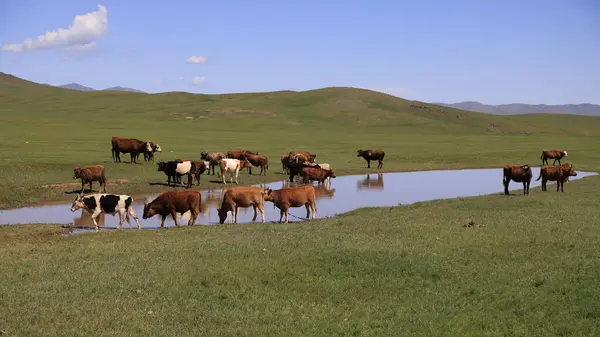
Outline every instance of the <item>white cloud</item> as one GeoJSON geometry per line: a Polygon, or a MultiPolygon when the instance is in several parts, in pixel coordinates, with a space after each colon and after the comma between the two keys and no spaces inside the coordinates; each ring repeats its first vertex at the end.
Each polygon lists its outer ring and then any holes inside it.
{"type": "Polygon", "coordinates": [[[88,50],[95,46],[95,41],[104,35],[108,30],[107,11],[104,6],[98,4],[98,11],[88,13],[84,15],[76,15],[70,27],[66,29],[60,28],[54,31],[49,32],[34,39],[30,38],[25,39],[22,43],[2,45],[1,49],[5,51],[16,52],[28,51],[58,48],[65,48],[73,50],[88,50]]]}
{"type": "Polygon", "coordinates": [[[192,56],[187,59],[187,63],[196,64],[202,64],[207,62],[207,58],[202,56],[192,56]]]}
{"type": "Polygon", "coordinates": [[[96,43],[95,41],[87,44],[66,47],[65,49],[73,51],[86,51],[93,50],[95,47],[96,43]]]}
{"type": "Polygon", "coordinates": [[[411,96],[414,92],[413,90],[405,88],[367,88],[370,90],[376,91],[395,96],[403,98],[411,96]]]}
{"type": "Polygon", "coordinates": [[[200,84],[200,83],[205,81],[205,77],[203,76],[201,77],[197,76],[192,79],[192,83],[193,85],[197,85],[200,84]]]}

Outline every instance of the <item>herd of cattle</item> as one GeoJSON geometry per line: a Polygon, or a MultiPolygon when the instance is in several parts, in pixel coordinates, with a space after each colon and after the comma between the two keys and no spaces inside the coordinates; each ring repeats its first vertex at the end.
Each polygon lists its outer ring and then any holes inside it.
{"type": "MultiPolygon", "coordinates": [[[[306,207],[308,219],[312,211],[312,219],[316,218],[315,188],[312,184],[313,180],[323,184],[336,176],[332,167],[328,163],[317,164],[315,153],[300,151],[292,151],[281,155],[282,173],[289,175],[290,183],[298,176],[305,185],[274,190],[257,187],[237,187],[226,190],[222,197],[221,206],[217,209],[220,224],[226,220],[228,212],[232,212],[232,221],[236,224],[238,208],[254,207],[253,223],[257,217],[257,210],[261,212],[263,224],[265,222],[264,209],[264,201],[271,201],[280,211],[280,223],[285,215],[285,222],[288,223],[288,211],[290,207],[306,207]]],[[[238,176],[240,171],[246,169],[252,174],[252,168],[260,168],[259,175],[266,175],[269,166],[267,157],[247,150],[230,150],[225,153],[219,152],[201,152],[199,160],[177,159],[165,162],[161,161],[157,163],[157,171],[162,172],[167,176],[167,184],[182,184],[181,177],[187,175],[187,188],[192,187],[194,178],[199,186],[201,174],[215,174],[215,167],[219,167],[222,183],[226,184],[226,175],[230,175],[230,182],[239,185],[238,176]]],[[[139,230],[141,226],[139,220],[132,207],[133,199],[127,195],[107,194],[104,165],[94,165],[83,168],[74,168],[74,179],[81,179],[82,189],[73,202],[71,211],[82,209],[91,214],[91,218],[98,231],[97,217],[103,214],[120,214],[119,229],[125,220],[130,224],[130,217],[134,218],[139,230]],[[84,187],[88,183],[91,191],[93,181],[97,181],[103,189],[103,193],[83,196],[84,187]]],[[[180,226],[176,214],[191,213],[188,225],[193,225],[200,211],[201,195],[199,191],[189,190],[176,190],[162,193],[152,201],[144,204],[143,220],[158,215],[162,216],[161,229],[167,216],[171,215],[176,226],[180,226]]],[[[540,175],[535,181],[542,179],[542,190],[546,191],[547,181],[557,181],[557,191],[563,191],[563,184],[572,176],[578,176],[570,163],[561,164],[560,160],[568,155],[566,150],[542,150],[542,164],[540,175]],[[548,165],[548,159],[554,159],[553,165],[548,165]],[[558,160],[559,166],[554,166],[558,160]]],[[[112,156],[114,162],[121,162],[120,153],[130,153],[130,162],[135,163],[141,153],[146,161],[154,161],[154,154],[162,151],[160,146],[152,142],[129,138],[112,137],[112,156]]],[[[532,177],[532,171],[530,165],[504,165],[503,172],[504,193],[509,194],[508,187],[511,180],[523,184],[524,194],[529,194],[529,187],[532,177]]],[[[380,150],[365,150],[359,149],[356,155],[365,159],[369,169],[372,160],[378,162],[378,169],[382,169],[385,152],[380,150]]]]}
{"type": "MultiPolygon", "coordinates": [[[[280,211],[280,222],[284,219],[288,222],[289,207],[306,207],[308,220],[312,211],[312,219],[316,218],[315,189],[311,182],[317,181],[320,185],[336,177],[334,170],[328,163],[316,163],[317,154],[304,151],[292,151],[281,156],[282,172],[288,175],[291,183],[298,176],[305,185],[274,190],[257,187],[235,187],[225,191],[218,213],[220,224],[224,222],[231,211],[233,223],[237,223],[237,213],[239,208],[253,207],[254,213],[253,223],[256,219],[258,210],[262,215],[262,222],[265,223],[264,208],[264,201],[271,201],[280,211]]],[[[217,166],[223,183],[226,184],[226,176],[230,175],[230,182],[239,185],[239,171],[246,169],[251,176],[253,168],[260,168],[259,175],[266,175],[269,168],[268,157],[246,150],[232,150],[225,152],[201,152],[199,160],[179,159],[157,162],[157,172],[163,172],[167,177],[167,185],[182,184],[181,177],[187,176],[187,188],[191,187],[195,179],[198,186],[202,174],[214,174],[217,166]]],[[[125,220],[129,223],[132,216],[140,229],[140,221],[132,208],[133,200],[131,196],[106,193],[106,178],[104,165],[93,165],[82,168],[75,168],[73,179],[81,179],[81,191],[72,203],[71,211],[82,209],[90,214],[96,230],[100,229],[96,219],[102,214],[120,214],[119,229],[125,220]],[[98,182],[104,193],[83,196],[86,184],[92,190],[92,182],[98,182]]],[[[188,225],[194,224],[200,211],[201,195],[198,191],[187,190],[163,192],[151,202],[144,205],[143,218],[146,219],[158,214],[162,217],[161,229],[167,216],[171,215],[176,226],[180,226],[176,215],[190,212],[191,216],[188,225]]],[[[114,162],[121,163],[120,153],[130,153],[130,162],[135,164],[142,153],[145,161],[153,162],[155,153],[163,151],[157,143],[130,138],[111,137],[111,154],[114,162]]],[[[385,152],[380,150],[365,150],[359,149],[356,155],[365,159],[369,168],[372,160],[378,162],[378,169],[382,168],[385,152]]]]}

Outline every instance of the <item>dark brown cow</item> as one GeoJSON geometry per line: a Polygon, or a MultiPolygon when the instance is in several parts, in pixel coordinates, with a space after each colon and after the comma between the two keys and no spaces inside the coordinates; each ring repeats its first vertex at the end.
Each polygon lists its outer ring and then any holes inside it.
{"type": "Polygon", "coordinates": [[[555,165],[558,160],[559,165],[561,165],[561,162],[560,162],[563,157],[567,157],[567,151],[559,150],[543,150],[540,158],[542,161],[542,165],[546,164],[547,165],[549,164],[547,159],[554,159],[554,161],[552,165],[555,165]]]}
{"type": "Polygon", "coordinates": [[[259,152],[251,152],[247,150],[230,150],[226,152],[228,153],[227,154],[226,158],[238,159],[239,160],[243,159],[243,156],[245,152],[252,154],[259,155],[259,152]]]}
{"type": "Polygon", "coordinates": [[[281,157],[282,170],[282,174],[286,174],[289,173],[289,166],[288,166],[290,155],[288,154],[282,154],[281,157]]]}
{"type": "Polygon", "coordinates": [[[532,177],[532,171],[530,166],[526,164],[524,165],[510,165],[506,164],[503,168],[503,179],[504,191],[505,195],[510,195],[508,188],[510,181],[521,182],[523,185],[524,193],[523,191],[524,196],[529,194],[529,188],[532,177]]]}
{"type": "Polygon", "coordinates": [[[254,216],[251,222],[255,222],[257,217],[257,208],[261,212],[263,224],[265,222],[264,205],[264,189],[256,186],[252,186],[250,187],[236,187],[228,190],[224,193],[221,205],[217,210],[219,217],[219,221],[222,225],[227,218],[227,214],[230,210],[232,213],[232,222],[237,224],[237,219],[238,209],[241,207],[245,208],[249,207],[253,207],[254,211],[254,216]]]}
{"type": "Polygon", "coordinates": [[[364,150],[361,149],[357,150],[357,157],[362,157],[366,160],[368,164],[368,168],[370,168],[370,161],[373,160],[377,160],[378,162],[378,169],[381,169],[383,165],[383,161],[385,156],[385,152],[382,150],[364,150]]]}
{"type": "Polygon", "coordinates": [[[288,215],[290,207],[300,207],[305,206],[307,211],[306,219],[308,219],[312,209],[312,220],[316,219],[316,197],[315,188],[310,185],[301,186],[301,187],[289,188],[283,188],[278,190],[266,189],[265,188],[264,201],[268,201],[273,202],[276,207],[280,210],[280,224],[282,221],[283,216],[285,213],[285,223],[288,223],[288,215]]]}
{"type": "Polygon", "coordinates": [[[112,137],[111,141],[112,145],[112,153],[113,161],[117,162],[121,162],[120,153],[130,153],[130,162],[137,162],[137,158],[140,153],[148,153],[153,151],[152,147],[151,142],[138,140],[139,139],[129,138],[112,137]]]}
{"type": "Polygon", "coordinates": [[[83,193],[85,184],[89,184],[90,188],[90,191],[92,191],[92,182],[97,180],[102,188],[103,186],[103,192],[106,193],[106,184],[105,169],[103,165],[94,165],[89,167],[80,168],[78,167],[74,169],[74,174],[73,179],[81,179],[82,188],[80,193],[83,193]]]}
{"type": "MultiPolygon", "coordinates": [[[[200,161],[196,161],[187,159],[177,159],[174,161],[181,163],[185,161],[189,161],[193,163],[192,170],[191,174],[192,173],[195,178],[197,182],[197,185],[200,185],[200,181],[201,175],[209,170],[209,162],[205,160],[200,161]]],[[[181,177],[177,177],[178,180],[181,177]]]]}
{"type": "MultiPolygon", "coordinates": [[[[244,152],[242,156],[244,158],[254,166],[256,167],[260,167],[260,171],[259,175],[266,175],[268,168],[268,157],[267,157],[263,155],[259,155],[249,152],[244,152]]],[[[252,174],[252,167],[249,167],[249,174],[252,174]]]]}
{"type": "Polygon", "coordinates": [[[305,167],[301,169],[304,183],[308,183],[314,181],[318,181],[319,184],[323,184],[328,177],[337,178],[333,170],[329,170],[321,168],[305,167]]]}
{"type": "Polygon", "coordinates": [[[201,160],[204,160],[209,162],[209,170],[208,174],[210,174],[210,169],[212,169],[212,175],[215,175],[215,167],[219,165],[219,161],[222,159],[226,158],[226,154],[222,152],[215,152],[211,153],[205,152],[201,152],[200,157],[201,160]]]}
{"type": "Polygon", "coordinates": [[[549,166],[551,165],[542,166],[540,170],[540,176],[535,180],[538,181],[542,178],[542,191],[547,191],[547,185],[546,187],[548,181],[556,181],[557,185],[557,192],[564,192],[564,184],[570,176],[577,176],[577,173],[569,162],[559,166],[549,166]]]}
{"type": "Polygon", "coordinates": [[[201,201],[201,194],[199,191],[183,190],[178,191],[169,191],[161,194],[151,202],[144,204],[143,219],[147,219],[152,217],[157,214],[161,216],[162,219],[160,227],[163,228],[165,220],[168,215],[171,215],[176,226],[180,226],[177,217],[177,213],[182,214],[190,210],[191,216],[187,226],[193,226],[200,211],[201,201]]]}

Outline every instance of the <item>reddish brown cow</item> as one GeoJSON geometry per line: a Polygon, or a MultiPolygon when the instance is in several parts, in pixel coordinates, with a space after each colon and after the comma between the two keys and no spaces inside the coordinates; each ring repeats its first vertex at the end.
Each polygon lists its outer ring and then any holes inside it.
{"type": "Polygon", "coordinates": [[[556,181],[557,185],[557,192],[564,192],[564,184],[570,176],[577,176],[577,173],[569,162],[559,166],[549,166],[551,165],[542,166],[540,170],[540,176],[535,180],[538,181],[542,178],[542,191],[547,191],[547,185],[546,187],[548,181],[556,181]]]}
{"type": "Polygon", "coordinates": [[[506,164],[503,168],[503,176],[504,192],[506,196],[510,194],[508,189],[509,183],[512,180],[516,182],[522,182],[524,190],[524,195],[529,195],[529,188],[532,177],[532,171],[530,166],[526,164],[524,165],[510,165],[506,164]]]}
{"type": "Polygon", "coordinates": [[[554,161],[552,165],[556,165],[557,160],[560,166],[561,164],[560,160],[564,157],[567,157],[567,151],[559,150],[543,150],[540,158],[542,161],[542,165],[545,165],[544,164],[548,165],[548,159],[554,159],[554,161]]]}
{"type": "MultiPolygon", "coordinates": [[[[263,155],[259,155],[248,152],[244,152],[243,157],[244,158],[254,166],[256,167],[260,167],[260,171],[259,175],[266,175],[268,168],[268,157],[267,157],[263,155]]],[[[249,174],[252,174],[252,167],[249,167],[249,174]]]]}
{"type": "Polygon", "coordinates": [[[314,181],[318,181],[319,184],[323,184],[325,180],[329,177],[336,178],[336,176],[333,170],[328,170],[321,168],[305,167],[301,169],[303,179],[305,184],[306,183],[314,181]]]}
{"type": "Polygon", "coordinates": [[[237,219],[238,209],[241,207],[245,208],[249,207],[253,207],[254,211],[254,216],[251,222],[255,222],[257,217],[257,208],[261,212],[263,224],[265,222],[264,207],[264,189],[254,186],[249,187],[236,187],[228,190],[224,193],[221,205],[217,210],[219,217],[219,221],[222,225],[227,218],[227,214],[230,210],[232,213],[232,222],[237,224],[237,219]]]}
{"type": "Polygon", "coordinates": [[[289,161],[290,155],[288,154],[283,154],[281,155],[282,173],[285,174],[289,173],[289,161]]]}
{"type": "Polygon", "coordinates": [[[382,150],[364,150],[361,149],[357,150],[357,157],[362,157],[366,160],[368,164],[368,168],[370,168],[370,161],[373,160],[377,160],[378,162],[378,169],[381,169],[383,165],[383,161],[385,156],[385,152],[382,150]]]}
{"type": "Polygon", "coordinates": [[[282,221],[283,216],[285,213],[285,223],[288,223],[288,215],[290,207],[300,207],[305,206],[307,211],[306,219],[308,219],[312,209],[312,219],[316,219],[316,197],[315,188],[310,185],[303,186],[294,188],[283,188],[278,190],[266,189],[265,188],[264,201],[268,201],[273,202],[276,207],[280,210],[280,224],[282,221]]]}
{"type": "Polygon", "coordinates": [[[80,168],[78,167],[74,169],[74,174],[73,179],[81,179],[82,188],[80,193],[83,193],[85,184],[89,184],[90,188],[90,191],[92,191],[92,182],[97,180],[102,188],[103,186],[103,192],[106,193],[106,184],[105,169],[103,165],[94,165],[89,167],[80,168]]]}
{"type": "Polygon", "coordinates": [[[314,163],[317,155],[315,153],[311,153],[306,151],[291,151],[288,153],[289,157],[288,162],[289,162],[293,161],[297,163],[301,163],[305,162],[314,163]]]}
{"type": "Polygon", "coordinates": [[[183,190],[178,191],[169,191],[161,194],[151,202],[144,204],[143,219],[147,219],[152,217],[157,214],[162,217],[162,219],[160,227],[163,228],[166,217],[170,214],[171,215],[176,226],[180,226],[177,217],[177,213],[183,214],[188,211],[191,211],[191,216],[187,226],[193,226],[200,211],[201,201],[201,195],[199,191],[183,190]]]}
{"type": "Polygon", "coordinates": [[[117,162],[121,162],[120,153],[130,153],[130,162],[137,162],[137,158],[140,153],[149,153],[153,152],[152,143],[147,141],[142,141],[137,139],[131,138],[122,138],[113,136],[111,140],[112,146],[112,153],[113,161],[117,162]]]}
{"type": "Polygon", "coordinates": [[[228,158],[239,159],[239,160],[243,159],[243,156],[245,152],[252,154],[259,155],[259,152],[251,152],[247,150],[228,150],[226,156],[227,154],[226,158],[228,158]]]}

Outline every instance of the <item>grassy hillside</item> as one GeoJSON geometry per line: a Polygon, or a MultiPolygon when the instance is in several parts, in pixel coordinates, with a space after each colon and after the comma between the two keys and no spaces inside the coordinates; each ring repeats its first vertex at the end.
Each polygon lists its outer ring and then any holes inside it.
{"type": "MultiPolygon", "coordinates": [[[[504,117],[466,111],[406,100],[373,91],[351,88],[328,88],[299,92],[288,91],[240,94],[203,95],[175,92],[156,94],[104,91],[83,92],[36,84],[10,75],[0,74],[0,174],[5,178],[0,183],[0,207],[23,205],[46,200],[68,200],[78,183],[71,179],[73,167],[95,164],[105,164],[110,191],[126,193],[167,190],[164,186],[148,184],[166,181],[164,174],[156,171],[156,164],[113,164],[110,153],[111,136],[132,137],[157,142],[164,150],[156,160],[170,160],[178,157],[198,158],[201,150],[218,151],[245,148],[261,152],[270,157],[270,173],[265,177],[242,176],[242,184],[281,179],[279,156],[293,149],[316,151],[318,161],[331,163],[341,175],[366,172],[364,160],[355,157],[357,148],[381,148],[387,152],[384,171],[477,167],[497,167],[505,163],[538,164],[541,148],[566,148],[578,169],[600,169],[600,156],[596,150],[600,134],[600,118],[555,115],[517,116],[504,117]]],[[[215,186],[214,178],[204,176],[202,186],[215,186]]]]}
{"type": "Polygon", "coordinates": [[[273,224],[200,226],[159,231],[115,231],[60,237],[60,226],[0,226],[0,266],[4,280],[0,284],[0,328],[9,336],[89,336],[101,331],[103,335],[136,336],[454,336],[466,337],[505,336],[598,336],[600,332],[600,255],[597,245],[600,235],[599,178],[592,177],[570,182],[563,193],[533,191],[529,197],[497,195],[417,204],[409,206],[358,210],[337,218],[285,225],[273,224]],[[484,227],[464,228],[469,218],[484,227]]]}

